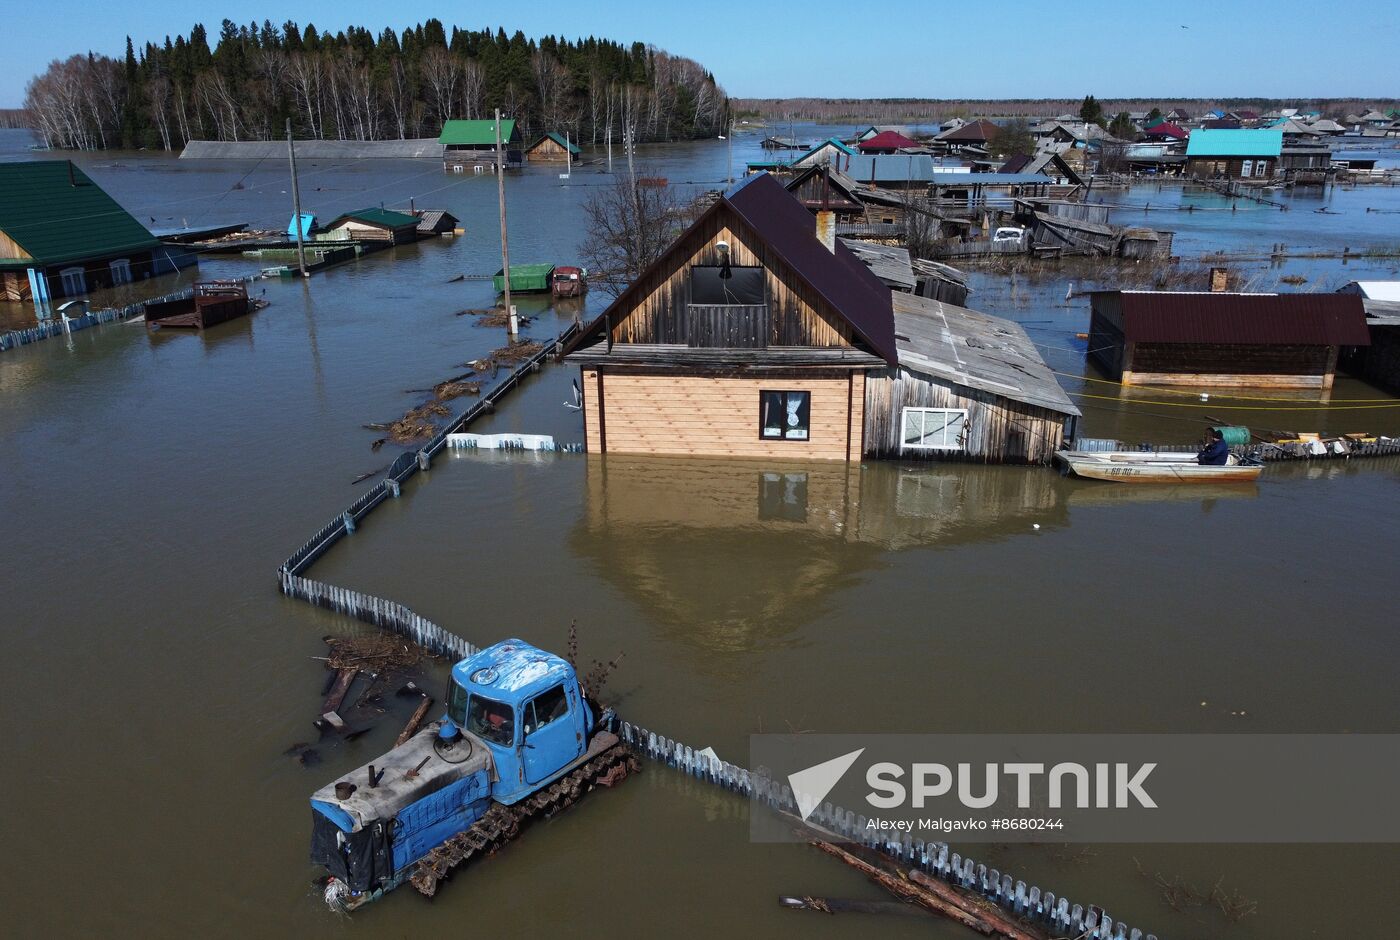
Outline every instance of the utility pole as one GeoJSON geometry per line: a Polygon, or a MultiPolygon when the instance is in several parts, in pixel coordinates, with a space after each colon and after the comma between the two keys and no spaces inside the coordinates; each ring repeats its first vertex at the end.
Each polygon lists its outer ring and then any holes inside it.
{"type": "Polygon", "coordinates": [[[732,159],[733,121],[731,117],[728,123],[726,139],[728,151],[727,156],[727,170],[726,183],[731,185],[734,181],[732,169],[733,163],[732,159]]]}
{"type": "Polygon", "coordinates": [[[506,205],[504,183],[504,167],[500,108],[495,110],[496,156],[496,169],[498,180],[498,191],[501,241],[503,268],[504,305],[506,310],[508,335],[512,338],[516,335],[518,327],[511,296],[511,277],[508,247],[506,205]]]}
{"type": "Polygon", "coordinates": [[[294,228],[296,240],[298,265],[300,274],[303,278],[307,277],[304,244],[302,211],[299,194],[299,186],[293,140],[291,118],[286,120],[286,129],[292,186],[294,209],[294,228]]]}

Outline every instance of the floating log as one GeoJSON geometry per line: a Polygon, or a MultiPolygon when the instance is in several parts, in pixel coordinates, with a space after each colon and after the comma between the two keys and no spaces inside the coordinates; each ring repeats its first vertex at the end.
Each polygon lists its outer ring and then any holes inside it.
{"type": "MultiPolygon", "coordinates": [[[[994,928],[984,917],[970,912],[875,866],[830,843],[813,839],[810,844],[863,873],[896,897],[903,899],[935,913],[941,914],[985,936],[992,936],[994,928]]],[[[1018,934],[1012,936],[1029,938],[1029,934],[1018,934]]]]}
{"type": "Polygon", "coordinates": [[[424,695],[422,700],[395,742],[395,747],[403,746],[417,731],[433,702],[432,697],[424,695]]]}
{"type": "Polygon", "coordinates": [[[321,711],[322,716],[336,713],[345,698],[358,670],[353,668],[339,669],[335,681],[325,699],[321,711]]]}
{"type": "Polygon", "coordinates": [[[789,909],[815,911],[825,913],[859,913],[882,914],[915,915],[924,916],[930,913],[925,909],[910,903],[895,901],[874,901],[854,899],[832,898],[804,896],[800,897],[779,896],[779,905],[789,909]]]}

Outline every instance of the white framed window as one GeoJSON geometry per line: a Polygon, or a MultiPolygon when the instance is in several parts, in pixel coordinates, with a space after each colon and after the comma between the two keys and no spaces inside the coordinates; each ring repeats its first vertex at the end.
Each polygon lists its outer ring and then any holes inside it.
{"type": "Polygon", "coordinates": [[[965,450],[965,434],[967,427],[968,412],[964,409],[951,409],[912,407],[905,407],[902,412],[901,450],[965,450]]]}
{"type": "Polygon", "coordinates": [[[63,269],[59,272],[63,288],[64,296],[77,296],[87,293],[85,270],[81,265],[63,269]]]}
{"type": "Polygon", "coordinates": [[[129,259],[125,259],[112,260],[109,264],[113,286],[117,286],[131,283],[133,278],[129,259]]]}

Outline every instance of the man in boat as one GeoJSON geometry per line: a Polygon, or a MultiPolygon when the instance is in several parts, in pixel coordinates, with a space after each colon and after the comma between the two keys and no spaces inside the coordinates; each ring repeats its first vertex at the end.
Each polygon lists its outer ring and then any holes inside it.
{"type": "Polygon", "coordinates": [[[1225,441],[1221,429],[1212,427],[1208,432],[1206,445],[1197,455],[1197,460],[1199,465],[1221,466],[1226,465],[1230,456],[1229,446],[1225,441]]]}

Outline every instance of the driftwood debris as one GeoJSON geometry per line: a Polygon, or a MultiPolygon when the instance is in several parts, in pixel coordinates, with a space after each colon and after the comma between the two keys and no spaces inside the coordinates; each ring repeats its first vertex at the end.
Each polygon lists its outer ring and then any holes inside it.
{"type": "Polygon", "coordinates": [[[417,708],[395,741],[395,747],[401,746],[409,740],[417,731],[433,702],[433,698],[425,694],[417,708]]]}
{"type": "Polygon", "coordinates": [[[953,920],[985,936],[993,936],[1016,940],[1044,940],[1044,935],[1017,924],[972,896],[964,894],[917,871],[908,874],[888,870],[878,858],[867,859],[831,843],[820,840],[810,840],[811,845],[862,872],[897,898],[953,920]]]}
{"type": "Polygon", "coordinates": [[[796,910],[806,910],[824,913],[858,913],[912,915],[925,916],[930,913],[926,909],[910,903],[897,901],[882,901],[804,896],[779,896],[779,906],[796,910]]]}

